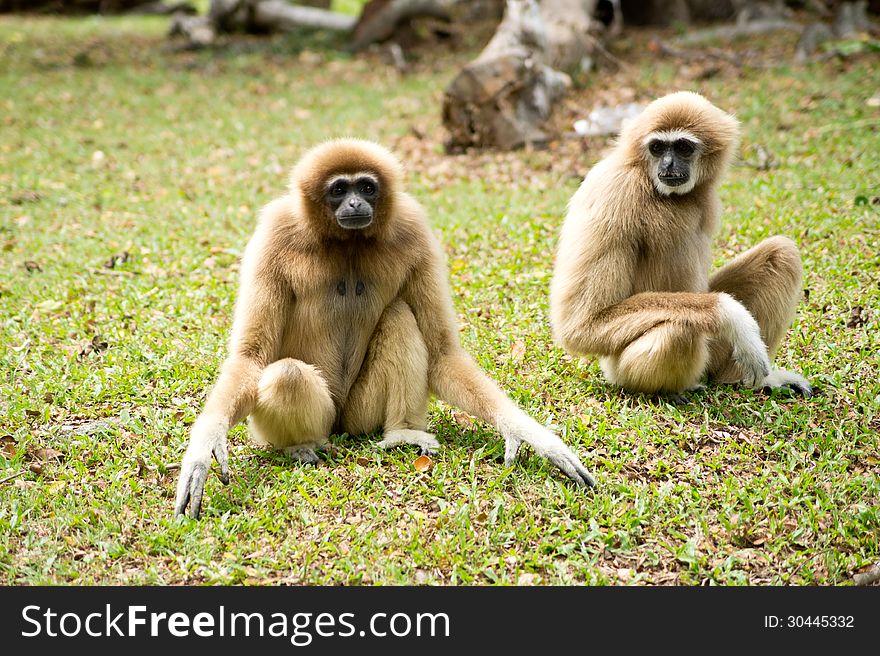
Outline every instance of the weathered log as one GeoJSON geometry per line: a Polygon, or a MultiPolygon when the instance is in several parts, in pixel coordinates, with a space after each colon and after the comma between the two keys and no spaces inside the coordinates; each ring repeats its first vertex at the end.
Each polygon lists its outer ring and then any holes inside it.
{"type": "Polygon", "coordinates": [[[348,32],[352,30],[356,22],[355,17],[315,7],[290,4],[284,0],[212,0],[207,16],[189,16],[175,15],[171,22],[170,35],[183,35],[189,47],[202,47],[212,44],[219,32],[279,32],[292,31],[302,27],[348,32]]]}
{"type": "Polygon", "coordinates": [[[391,37],[399,26],[406,21],[416,17],[430,17],[446,20],[450,20],[450,11],[455,5],[463,4],[463,0],[372,0],[365,5],[353,31],[353,40],[350,47],[353,50],[359,50],[371,44],[383,41],[391,37]]]}
{"type": "Polygon", "coordinates": [[[198,11],[194,5],[187,1],[167,3],[162,0],[152,0],[144,4],[135,7],[126,12],[127,14],[144,15],[165,15],[182,14],[195,15],[198,11]]]}
{"type": "Polygon", "coordinates": [[[252,4],[252,25],[258,29],[283,32],[290,31],[302,27],[348,32],[352,30],[356,22],[356,17],[313,7],[293,5],[283,0],[260,0],[252,4]]]}
{"type": "Polygon", "coordinates": [[[168,33],[170,37],[183,36],[186,48],[202,48],[210,45],[216,40],[216,31],[212,22],[208,17],[188,15],[184,13],[177,13],[172,16],[168,33]]]}
{"type": "MultiPolygon", "coordinates": [[[[416,17],[450,18],[450,11],[454,6],[467,4],[466,0],[373,0],[366,5],[359,18],[318,7],[290,3],[285,0],[212,0],[207,16],[190,19],[175,17],[172,26],[172,34],[180,34],[187,38],[191,46],[198,47],[210,44],[217,34],[223,32],[279,32],[292,31],[303,27],[352,33],[351,49],[356,50],[391,37],[400,25],[416,17]]],[[[313,0],[312,4],[326,6],[326,0],[313,0]]]]}
{"type": "Polygon", "coordinates": [[[448,151],[458,151],[468,147],[509,149],[546,142],[549,137],[545,127],[555,105],[570,85],[570,77],[564,72],[577,68],[593,52],[595,41],[590,32],[594,0],[521,0],[508,0],[504,17],[493,37],[478,57],[464,68],[446,88],[443,106],[443,122],[450,135],[445,145],[448,151]]]}

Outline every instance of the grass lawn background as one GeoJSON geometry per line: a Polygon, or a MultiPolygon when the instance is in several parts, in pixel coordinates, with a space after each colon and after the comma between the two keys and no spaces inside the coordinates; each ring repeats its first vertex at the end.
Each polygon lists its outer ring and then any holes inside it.
{"type": "MultiPolygon", "coordinates": [[[[0,30],[0,470],[0,485],[0,583],[611,584],[841,584],[880,559],[878,321],[880,314],[880,106],[880,56],[866,54],[799,67],[688,63],[642,55],[649,33],[632,32],[613,48],[626,67],[585,76],[556,115],[560,135],[596,104],[649,100],[672,90],[693,88],[740,117],[745,131],[738,161],[722,189],[724,216],[715,247],[716,266],[771,234],[788,234],[800,245],[805,265],[805,297],[776,363],[801,371],[820,389],[810,400],[715,386],[680,406],[623,392],[603,382],[596,362],[570,358],[550,341],[547,294],[557,235],[568,199],[608,142],[560,137],[547,150],[444,156],[440,109],[444,85],[480,48],[478,39],[453,50],[434,46],[411,54],[413,70],[403,77],[377,53],[347,57],[330,36],[239,38],[212,52],[180,52],[169,47],[164,18],[48,19],[1,17],[0,30]],[[230,434],[231,485],[210,474],[201,522],[172,518],[176,470],[189,430],[222,363],[235,297],[239,258],[261,206],[284,191],[288,169],[305,149],[325,138],[346,135],[375,139],[394,149],[407,162],[409,188],[426,207],[446,250],[464,347],[538,420],[553,425],[599,478],[596,491],[581,493],[525,447],[513,469],[503,467],[503,445],[494,432],[441,403],[433,404],[429,421],[444,446],[431,471],[416,472],[414,450],[379,451],[373,438],[336,437],[323,465],[309,468],[251,446],[241,425],[230,434]]],[[[783,35],[736,45],[746,63],[790,61],[795,37],[783,35]]]]}

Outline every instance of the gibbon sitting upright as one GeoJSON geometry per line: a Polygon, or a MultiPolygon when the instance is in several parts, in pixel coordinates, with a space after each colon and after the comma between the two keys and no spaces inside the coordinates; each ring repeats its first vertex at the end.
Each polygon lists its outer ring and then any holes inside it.
{"type": "Polygon", "coordinates": [[[607,380],[633,392],[677,394],[700,386],[703,377],[722,383],[741,382],[750,387],[787,387],[807,396],[811,394],[810,384],[798,373],[772,368],[770,362],[793,319],[801,293],[802,265],[795,244],[786,237],[772,237],[743,253],[709,277],[711,239],[717,228],[721,206],[717,188],[738,143],[739,125],[736,119],[693,92],[678,92],[654,101],[624,129],[612,153],[593,167],[571,200],[560,238],[550,297],[551,321],[554,337],[564,348],[576,354],[597,354],[607,380]]]}
{"type": "Polygon", "coordinates": [[[593,478],[563,440],[520,410],[477,365],[461,346],[441,248],[420,205],[403,190],[403,166],[389,151],[371,142],[348,139],[327,142],[308,152],[293,170],[290,192],[267,205],[243,256],[240,285],[227,359],[199,417],[194,424],[178,482],[175,512],[198,517],[212,456],[219,462],[222,482],[228,482],[227,431],[247,416],[251,437],[309,463],[318,459],[315,453],[335,431],[355,434],[382,431],[381,447],[409,442],[430,453],[440,445],[425,429],[429,392],[493,425],[505,438],[505,462],[511,465],[520,442],[526,442],[579,485],[594,485],[593,478]]]}

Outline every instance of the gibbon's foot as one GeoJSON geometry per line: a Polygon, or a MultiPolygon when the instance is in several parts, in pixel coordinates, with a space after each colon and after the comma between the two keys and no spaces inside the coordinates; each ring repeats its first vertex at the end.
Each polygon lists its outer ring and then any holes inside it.
{"type": "Polygon", "coordinates": [[[317,464],[322,460],[320,458],[312,447],[304,446],[293,446],[283,448],[284,453],[303,464],[317,464]]]}
{"type": "Polygon", "coordinates": [[[770,373],[762,382],[763,389],[790,389],[792,393],[809,398],[813,395],[813,391],[812,387],[804,377],[794,372],[782,369],[774,369],[770,373]]]}
{"type": "Polygon", "coordinates": [[[701,383],[697,383],[681,392],[662,395],[659,398],[673,405],[682,405],[693,401],[694,396],[704,393],[707,388],[705,384],[701,383]]]}
{"type": "Polygon", "coordinates": [[[420,430],[410,429],[397,429],[385,433],[383,440],[377,443],[380,448],[387,449],[400,444],[412,444],[420,447],[420,453],[423,455],[435,456],[441,446],[434,436],[434,435],[420,430]]]}

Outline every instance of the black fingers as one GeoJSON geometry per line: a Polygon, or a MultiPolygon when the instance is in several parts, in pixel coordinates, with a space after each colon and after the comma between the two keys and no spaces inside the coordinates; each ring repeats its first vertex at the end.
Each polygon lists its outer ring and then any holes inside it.
{"type": "Polygon", "coordinates": [[[175,516],[181,516],[185,514],[185,510],[188,504],[190,496],[189,489],[189,484],[187,483],[185,487],[181,489],[175,507],[175,516]]]}
{"type": "Polygon", "coordinates": [[[551,462],[579,486],[590,487],[595,487],[596,483],[593,477],[580,463],[575,457],[566,455],[555,455],[550,458],[551,462]]]}
{"type": "Polygon", "coordinates": [[[198,464],[194,466],[190,486],[190,516],[194,519],[198,519],[200,514],[201,505],[207,474],[207,468],[203,465],[198,464]]]}
{"type": "Polygon", "coordinates": [[[813,395],[813,391],[809,384],[802,384],[798,382],[787,383],[786,387],[787,387],[796,393],[804,397],[808,398],[813,395]]]}
{"type": "Polygon", "coordinates": [[[437,450],[433,448],[425,446],[420,446],[420,454],[427,456],[434,456],[437,454],[437,450]]]}
{"type": "Polygon", "coordinates": [[[581,465],[578,462],[575,466],[578,474],[579,474],[582,484],[588,487],[592,488],[596,486],[596,482],[595,479],[589,471],[581,465]]]}
{"type": "Polygon", "coordinates": [[[225,485],[229,485],[229,476],[228,455],[225,446],[221,444],[219,444],[213,448],[213,454],[219,465],[221,471],[220,476],[221,482],[225,485]]]}
{"type": "Polygon", "coordinates": [[[198,519],[200,512],[201,503],[207,474],[207,469],[204,465],[196,464],[190,470],[186,466],[181,472],[181,476],[185,478],[181,481],[179,493],[175,508],[175,516],[182,516],[186,514],[187,505],[190,507],[190,516],[194,519],[198,519]]]}
{"type": "Polygon", "coordinates": [[[769,394],[798,395],[808,398],[812,397],[815,393],[812,387],[808,383],[790,382],[778,387],[764,386],[763,391],[769,394]]]}

